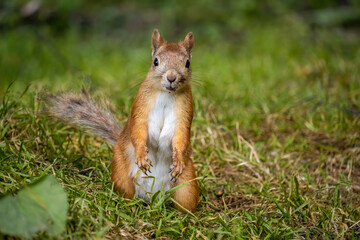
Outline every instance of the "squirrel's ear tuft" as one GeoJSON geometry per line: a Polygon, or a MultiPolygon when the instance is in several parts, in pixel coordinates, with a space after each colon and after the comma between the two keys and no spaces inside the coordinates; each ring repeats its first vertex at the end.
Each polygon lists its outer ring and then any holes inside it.
{"type": "Polygon", "coordinates": [[[191,55],[194,44],[194,37],[192,32],[189,32],[186,37],[185,36],[184,42],[183,42],[189,56],[190,59],[191,57],[191,55]]]}
{"type": "Polygon", "coordinates": [[[161,46],[164,41],[163,40],[159,31],[157,30],[159,29],[154,29],[152,36],[151,42],[152,50],[152,55],[154,56],[159,47],[161,46]]]}

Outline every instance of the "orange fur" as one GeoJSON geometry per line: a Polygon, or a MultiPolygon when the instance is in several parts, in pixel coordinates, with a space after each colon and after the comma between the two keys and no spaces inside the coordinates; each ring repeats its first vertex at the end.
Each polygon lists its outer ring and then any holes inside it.
{"type": "MultiPolygon", "coordinates": [[[[183,42],[175,43],[169,43],[163,40],[159,32],[154,30],[152,41],[153,59],[158,55],[159,60],[172,68],[179,69],[183,69],[183,72],[176,72],[176,76],[186,80],[177,82],[177,90],[174,91],[175,98],[174,103],[174,111],[176,118],[176,124],[173,140],[172,138],[173,163],[170,167],[172,171],[171,176],[178,181],[171,186],[183,183],[196,177],[194,167],[191,159],[190,132],[193,115],[192,96],[190,84],[191,76],[191,69],[185,69],[184,68],[185,61],[191,58],[191,53],[194,42],[192,33],[188,34],[183,42]]],[[[151,169],[152,160],[147,158],[148,122],[149,115],[155,104],[157,93],[166,91],[160,83],[162,75],[160,77],[159,69],[152,65],[146,78],[142,84],[136,96],[132,107],[130,116],[118,139],[118,141],[114,147],[114,153],[112,165],[112,173],[111,177],[115,187],[117,189],[124,194],[126,198],[132,198],[135,193],[135,187],[134,180],[130,175],[130,167],[133,160],[129,156],[131,149],[134,148],[135,161],[139,168],[145,173],[151,169]]],[[[199,200],[199,192],[196,180],[194,180],[175,191],[174,200],[190,211],[194,212],[199,200]]],[[[180,207],[175,206],[178,210],[183,211],[180,207]]]]}
{"type": "MultiPolygon", "coordinates": [[[[198,185],[196,180],[194,180],[177,189],[173,197],[175,201],[181,205],[183,207],[191,212],[194,212],[199,201],[199,194],[198,185]]],[[[185,182],[193,179],[196,178],[194,167],[191,159],[187,157],[184,170],[179,178],[178,184],[181,184],[185,182]]],[[[185,212],[182,208],[177,205],[174,207],[180,211],[185,212]]]]}

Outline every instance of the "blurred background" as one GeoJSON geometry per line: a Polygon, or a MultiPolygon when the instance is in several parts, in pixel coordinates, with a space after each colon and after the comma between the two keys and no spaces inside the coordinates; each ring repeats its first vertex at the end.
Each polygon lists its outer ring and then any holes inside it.
{"type": "Polygon", "coordinates": [[[245,239],[359,239],[360,143],[360,0],[354,0],[180,0],[115,1],[110,0],[0,0],[0,194],[17,192],[22,186],[48,174],[54,174],[62,183],[68,195],[71,210],[67,218],[67,238],[100,238],[106,234],[108,239],[114,239],[128,231],[131,239],[141,236],[187,239],[204,237],[222,239],[241,236],[245,239]],[[195,45],[192,58],[194,111],[192,134],[193,157],[197,174],[205,178],[199,181],[202,199],[198,209],[202,220],[175,215],[158,204],[150,211],[140,202],[134,207],[112,193],[110,179],[111,149],[101,140],[89,137],[69,127],[41,117],[41,104],[38,97],[42,91],[79,91],[85,86],[95,98],[108,99],[114,112],[123,125],[130,112],[132,102],[152,63],[150,41],[153,28],[158,28],[165,39],[172,42],[182,40],[190,30],[194,33],[195,45]],[[221,186],[225,194],[220,198],[214,195],[221,186]]]}
{"type": "MultiPolygon", "coordinates": [[[[359,101],[358,85],[359,75],[360,0],[312,0],[298,1],[294,0],[280,1],[273,0],[211,1],[206,0],[192,1],[188,0],[178,1],[124,1],[64,0],[60,1],[22,0],[2,1],[0,5],[0,93],[4,93],[11,82],[15,81],[12,88],[22,90],[31,83],[33,92],[40,89],[59,90],[79,88],[84,85],[99,89],[127,113],[132,99],[151,64],[150,49],[150,39],[153,28],[158,28],[166,40],[173,41],[182,40],[189,31],[195,32],[195,47],[193,57],[194,90],[198,97],[200,106],[209,106],[214,103],[227,108],[229,112],[238,113],[239,118],[250,124],[254,116],[252,111],[266,113],[277,111],[286,104],[313,101],[314,105],[329,104],[346,111],[358,113],[359,101]],[[245,117],[237,110],[239,106],[247,108],[250,115],[245,117]],[[242,103],[238,106],[234,106],[234,102],[242,103]]],[[[234,116],[220,112],[215,115],[224,121],[233,122],[234,116]]]]}
{"type": "Polygon", "coordinates": [[[57,1],[35,0],[14,0],[10,1],[2,1],[0,7],[0,24],[2,30],[13,30],[24,25],[42,27],[46,27],[54,33],[60,34],[71,29],[79,31],[83,34],[99,34],[126,39],[130,37],[139,37],[157,27],[167,33],[168,37],[173,38],[181,36],[188,30],[195,31],[201,40],[214,41],[225,39],[236,42],[241,39],[243,35],[255,25],[275,24],[279,21],[290,21],[294,18],[300,18],[313,27],[359,27],[360,21],[360,2],[356,0],[308,0],[302,1],[290,0],[284,1],[268,0],[262,1],[258,0],[228,1],[219,0],[211,1],[207,0],[193,1],[188,0],[178,1],[152,0],[148,1],[104,0],[99,1],[89,0],[67,0],[57,1]]]}

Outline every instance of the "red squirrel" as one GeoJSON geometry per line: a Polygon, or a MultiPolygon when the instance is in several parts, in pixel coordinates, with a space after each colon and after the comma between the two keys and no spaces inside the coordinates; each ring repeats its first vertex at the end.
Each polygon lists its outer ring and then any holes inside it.
{"type": "Polygon", "coordinates": [[[152,64],[145,79],[141,85],[133,103],[130,115],[124,127],[120,128],[114,117],[105,109],[100,108],[86,93],[77,95],[72,93],[53,95],[48,93],[45,102],[46,108],[49,115],[59,120],[86,128],[96,135],[104,137],[113,147],[113,153],[111,179],[116,189],[123,194],[125,198],[131,199],[135,196],[149,200],[149,193],[155,193],[163,187],[165,191],[185,182],[192,180],[175,191],[173,198],[181,207],[175,204],[175,208],[183,212],[184,208],[193,213],[199,201],[199,193],[194,167],[191,157],[190,135],[193,113],[191,83],[191,69],[190,65],[194,43],[193,33],[188,33],[183,41],[176,43],[170,43],[164,40],[156,28],[152,35],[151,43],[152,51],[152,64]],[[147,176],[152,176],[155,178],[143,178],[147,176]]]}

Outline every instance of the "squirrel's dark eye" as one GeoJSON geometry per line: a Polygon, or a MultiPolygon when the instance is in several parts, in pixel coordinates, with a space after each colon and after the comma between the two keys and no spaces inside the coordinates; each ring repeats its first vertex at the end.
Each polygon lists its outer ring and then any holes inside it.
{"type": "Polygon", "coordinates": [[[188,68],[190,67],[190,61],[188,60],[187,59],[185,67],[188,68]]]}
{"type": "Polygon", "coordinates": [[[159,63],[157,58],[155,58],[154,61],[154,66],[158,66],[159,63]]]}

